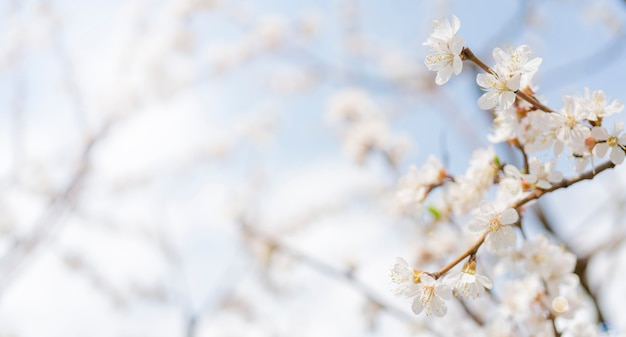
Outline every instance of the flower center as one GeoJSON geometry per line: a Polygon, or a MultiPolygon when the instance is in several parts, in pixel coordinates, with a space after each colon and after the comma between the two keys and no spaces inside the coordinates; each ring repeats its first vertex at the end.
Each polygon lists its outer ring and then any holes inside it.
{"type": "Polygon", "coordinates": [[[490,232],[494,232],[498,230],[502,227],[502,225],[498,216],[496,216],[491,218],[488,224],[489,224],[489,230],[490,232]]]}
{"type": "Polygon", "coordinates": [[[619,142],[617,137],[615,136],[610,136],[607,140],[607,145],[613,147],[617,146],[619,142]]]}
{"type": "Polygon", "coordinates": [[[573,129],[576,125],[578,123],[576,119],[571,115],[567,114],[565,120],[565,124],[571,129],[573,129]]]}
{"type": "Polygon", "coordinates": [[[414,268],[413,273],[413,280],[415,284],[416,284],[420,283],[421,279],[421,271],[415,270],[414,268]]]}
{"type": "Polygon", "coordinates": [[[426,57],[426,63],[430,64],[431,65],[435,65],[444,62],[448,64],[451,64],[454,58],[454,55],[450,54],[434,54],[436,55],[431,55],[426,57]]]}
{"type": "Polygon", "coordinates": [[[419,301],[425,308],[429,302],[430,303],[431,300],[434,295],[435,289],[434,285],[430,286],[423,286],[423,290],[421,295],[419,299],[419,301]]]}

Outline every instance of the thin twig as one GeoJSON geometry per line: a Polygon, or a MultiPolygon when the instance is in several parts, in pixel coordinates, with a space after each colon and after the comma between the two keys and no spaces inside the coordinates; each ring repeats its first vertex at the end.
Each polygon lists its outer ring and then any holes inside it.
{"type": "MultiPolygon", "coordinates": [[[[520,200],[512,204],[510,207],[515,209],[519,212],[521,208],[529,202],[537,199],[546,194],[559,189],[566,188],[578,182],[591,179],[596,175],[605,170],[615,167],[615,164],[609,161],[585,173],[573,178],[563,180],[559,183],[555,184],[549,189],[544,190],[540,189],[536,189],[536,190],[520,200]]],[[[438,271],[432,274],[435,279],[439,278],[470,255],[475,254],[483,243],[488,232],[489,231],[485,231],[474,244],[438,271]]]]}
{"type": "MultiPolygon", "coordinates": [[[[495,76],[498,76],[496,72],[488,66],[473,53],[468,47],[464,47],[461,53],[461,58],[465,60],[469,60],[474,63],[482,69],[487,72],[495,76]]],[[[523,90],[517,90],[515,92],[518,98],[525,100],[536,108],[545,112],[553,112],[553,110],[539,102],[538,100],[524,92],[523,90]]]]}

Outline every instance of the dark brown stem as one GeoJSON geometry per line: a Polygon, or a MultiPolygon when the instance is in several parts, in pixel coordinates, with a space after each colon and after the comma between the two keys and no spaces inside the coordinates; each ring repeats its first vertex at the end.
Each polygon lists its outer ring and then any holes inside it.
{"type": "Polygon", "coordinates": [[[468,47],[464,47],[460,55],[463,60],[469,60],[485,71],[491,74],[496,75],[495,71],[493,70],[488,66],[473,53],[468,47]]]}

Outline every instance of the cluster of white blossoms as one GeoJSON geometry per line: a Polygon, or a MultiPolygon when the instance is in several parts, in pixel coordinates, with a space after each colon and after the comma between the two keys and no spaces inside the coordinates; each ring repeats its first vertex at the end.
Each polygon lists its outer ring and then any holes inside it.
{"type": "Polygon", "coordinates": [[[477,75],[477,83],[487,92],[479,98],[478,103],[481,109],[487,110],[496,107],[503,109],[507,109],[511,107],[515,101],[517,91],[523,88],[530,87],[532,77],[537,70],[542,61],[541,58],[530,59],[531,50],[528,46],[523,45],[513,50],[511,49],[506,52],[499,48],[493,49],[493,56],[497,63],[491,72],[480,74],[477,75]]]}
{"type": "MultiPolygon", "coordinates": [[[[454,176],[435,156],[430,156],[425,164],[419,168],[411,166],[407,175],[399,179],[397,201],[412,215],[419,215],[419,210],[428,209],[437,216],[431,218],[426,231],[433,236],[443,232],[436,228],[455,228],[445,231],[446,236],[453,232],[458,243],[469,242],[469,247],[460,247],[453,253],[458,255],[438,270],[429,272],[412,268],[406,260],[399,258],[391,271],[391,277],[397,288],[396,293],[412,300],[412,312],[443,317],[448,311],[452,293],[465,300],[481,297],[487,290],[495,288],[489,299],[501,309],[483,325],[485,335],[535,336],[576,335],[576,331],[589,331],[590,337],[599,333],[592,322],[579,320],[577,313],[585,307],[584,292],[575,269],[577,257],[541,234],[532,239],[525,233],[523,223],[526,206],[543,195],[581,181],[623,162],[626,156],[626,135],[623,123],[616,122],[610,129],[605,126],[607,117],[622,112],[624,105],[617,100],[609,101],[602,90],[592,92],[587,88],[581,96],[564,96],[562,108],[551,110],[536,96],[532,80],[542,62],[542,58],[534,57],[528,45],[505,49],[495,48],[492,55],[497,64],[490,67],[477,58],[457,34],[460,28],[460,20],[454,16],[450,19],[436,21],[433,32],[424,44],[432,50],[425,60],[426,68],[437,73],[435,82],[441,86],[463,70],[463,61],[473,62],[486,72],[477,75],[476,82],[484,92],[478,100],[479,108],[493,111],[494,125],[488,139],[494,143],[505,142],[522,153],[523,167],[501,162],[493,147],[475,150],[466,173],[454,176]],[[579,174],[591,164],[591,171],[579,176],[565,177],[557,168],[559,158],[566,158],[579,174]],[[597,167],[592,159],[608,157],[608,161],[597,167]],[[484,254],[491,256],[484,265],[477,262],[484,254]],[[468,219],[466,226],[457,226],[462,219],[468,219]],[[497,278],[500,283],[492,282],[488,276],[497,278]],[[477,264],[484,274],[477,273],[477,264]]],[[[428,267],[438,261],[428,260],[428,267]]]]}

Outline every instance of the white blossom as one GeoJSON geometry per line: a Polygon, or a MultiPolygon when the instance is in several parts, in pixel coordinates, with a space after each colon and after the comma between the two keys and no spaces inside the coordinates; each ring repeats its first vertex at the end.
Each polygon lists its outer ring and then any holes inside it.
{"type": "Polygon", "coordinates": [[[609,157],[612,163],[619,165],[624,161],[625,156],[624,147],[626,144],[626,134],[621,135],[625,127],[621,121],[614,124],[613,131],[609,134],[605,128],[601,127],[594,127],[591,131],[591,135],[597,142],[592,151],[594,155],[600,158],[604,157],[609,149],[611,150],[609,157]]]}
{"type": "Polygon", "coordinates": [[[444,282],[450,285],[451,288],[460,296],[467,299],[472,298],[476,298],[484,294],[484,288],[491,289],[493,283],[487,277],[476,273],[476,264],[474,260],[465,264],[462,271],[456,272],[446,275],[444,282]]]}
{"type": "Polygon", "coordinates": [[[565,250],[560,246],[551,243],[547,237],[539,235],[532,241],[526,241],[523,246],[522,252],[524,268],[531,273],[535,273],[541,276],[546,282],[573,283],[578,283],[572,277],[576,262],[576,257],[571,253],[565,250]]]}
{"type": "Polygon", "coordinates": [[[435,156],[431,155],[428,158],[425,164],[418,169],[415,166],[411,166],[408,174],[400,179],[399,186],[397,194],[398,200],[403,207],[407,208],[411,208],[422,202],[425,198],[429,188],[432,186],[439,184],[446,175],[446,172],[442,164],[435,156]]]}
{"type": "Polygon", "coordinates": [[[493,52],[493,56],[497,63],[495,67],[498,73],[507,74],[510,78],[515,74],[520,74],[520,88],[530,86],[530,81],[533,75],[538,69],[542,62],[542,58],[537,57],[530,60],[531,51],[530,47],[526,45],[522,45],[514,50],[510,48],[506,51],[499,48],[494,48],[493,52]]]}
{"type": "Polygon", "coordinates": [[[519,127],[520,122],[518,118],[516,109],[513,107],[506,109],[495,109],[495,117],[493,123],[494,127],[491,132],[487,137],[490,142],[495,143],[503,142],[517,138],[517,134],[519,127]]]}
{"type": "Polygon", "coordinates": [[[484,110],[488,110],[497,107],[501,109],[508,109],[514,103],[516,96],[516,91],[520,89],[521,78],[519,74],[509,75],[497,73],[482,73],[477,75],[476,83],[486,92],[479,98],[478,103],[479,107],[484,110]]]}
{"type": "Polygon", "coordinates": [[[417,290],[417,283],[419,280],[420,273],[412,268],[410,268],[407,261],[397,256],[396,261],[390,272],[391,281],[397,285],[394,291],[395,294],[403,296],[410,297],[416,294],[417,290]]]}
{"type": "Polygon", "coordinates": [[[451,289],[447,284],[440,282],[436,282],[436,280],[426,273],[422,273],[420,282],[417,286],[416,296],[412,305],[412,309],[415,314],[419,314],[425,309],[427,315],[433,314],[438,317],[443,317],[447,312],[447,308],[444,299],[449,299],[451,296],[451,289]]]}
{"type": "Polygon", "coordinates": [[[524,175],[523,176],[524,180],[530,184],[542,189],[548,189],[552,187],[552,184],[560,182],[563,178],[563,174],[559,171],[555,171],[556,161],[552,160],[544,164],[543,165],[537,157],[533,157],[529,159],[529,173],[524,175]]]}
{"type": "Polygon", "coordinates": [[[452,23],[446,18],[441,21],[435,21],[434,29],[432,33],[424,44],[430,48],[432,53],[427,56],[425,60],[426,67],[431,71],[437,71],[435,83],[439,85],[445,84],[450,78],[452,74],[458,75],[462,70],[462,60],[460,56],[463,49],[463,39],[456,34],[460,27],[460,21],[454,14],[452,17],[452,23]]]}
{"type": "Polygon", "coordinates": [[[473,152],[469,167],[463,176],[456,177],[454,182],[447,185],[448,189],[448,200],[453,210],[456,215],[463,215],[467,213],[479,204],[487,190],[493,185],[495,177],[498,171],[498,167],[495,162],[496,156],[493,146],[486,148],[478,149],[473,152]]]}
{"type": "Polygon", "coordinates": [[[548,113],[541,111],[530,111],[521,121],[518,130],[518,139],[523,146],[525,151],[530,154],[546,150],[553,146],[556,139],[554,131],[554,125],[559,125],[555,120],[554,113],[548,113]]]}
{"type": "Polygon", "coordinates": [[[582,120],[588,119],[590,113],[581,108],[573,97],[569,96],[563,97],[564,107],[557,113],[551,114],[556,123],[554,130],[556,139],[572,148],[576,146],[574,143],[583,143],[586,138],[590,135],[590,129],[581,123],[582,120]]]}
{"type": "Polygon", "coordinates": [[[584,97],[578,101],[583,107],[585,109],[591,112],[589,119],[595,121],[602,118],[621,112],[624,108],[624,104],[618,100],[614,100],[609,104],[607,104],[607,97],[604,91],[600,90],[595,91],[591,94],[589,89],[585,87],[584,97]]]}
{"type": "Polygon", "coordinates": [[[515,246],[516,240],[516,233],[511,225],[515,223],[519,220],[519,216],[516,210],[512,208],[508,208],[500,212],[495,209],[493,205],[483,200],[468,225],[468,229],[473,232],[480,233],[487,231],[487,235],[485,239],[485,243],[487,250],[493,253],[501,253],[515,246]]]}

